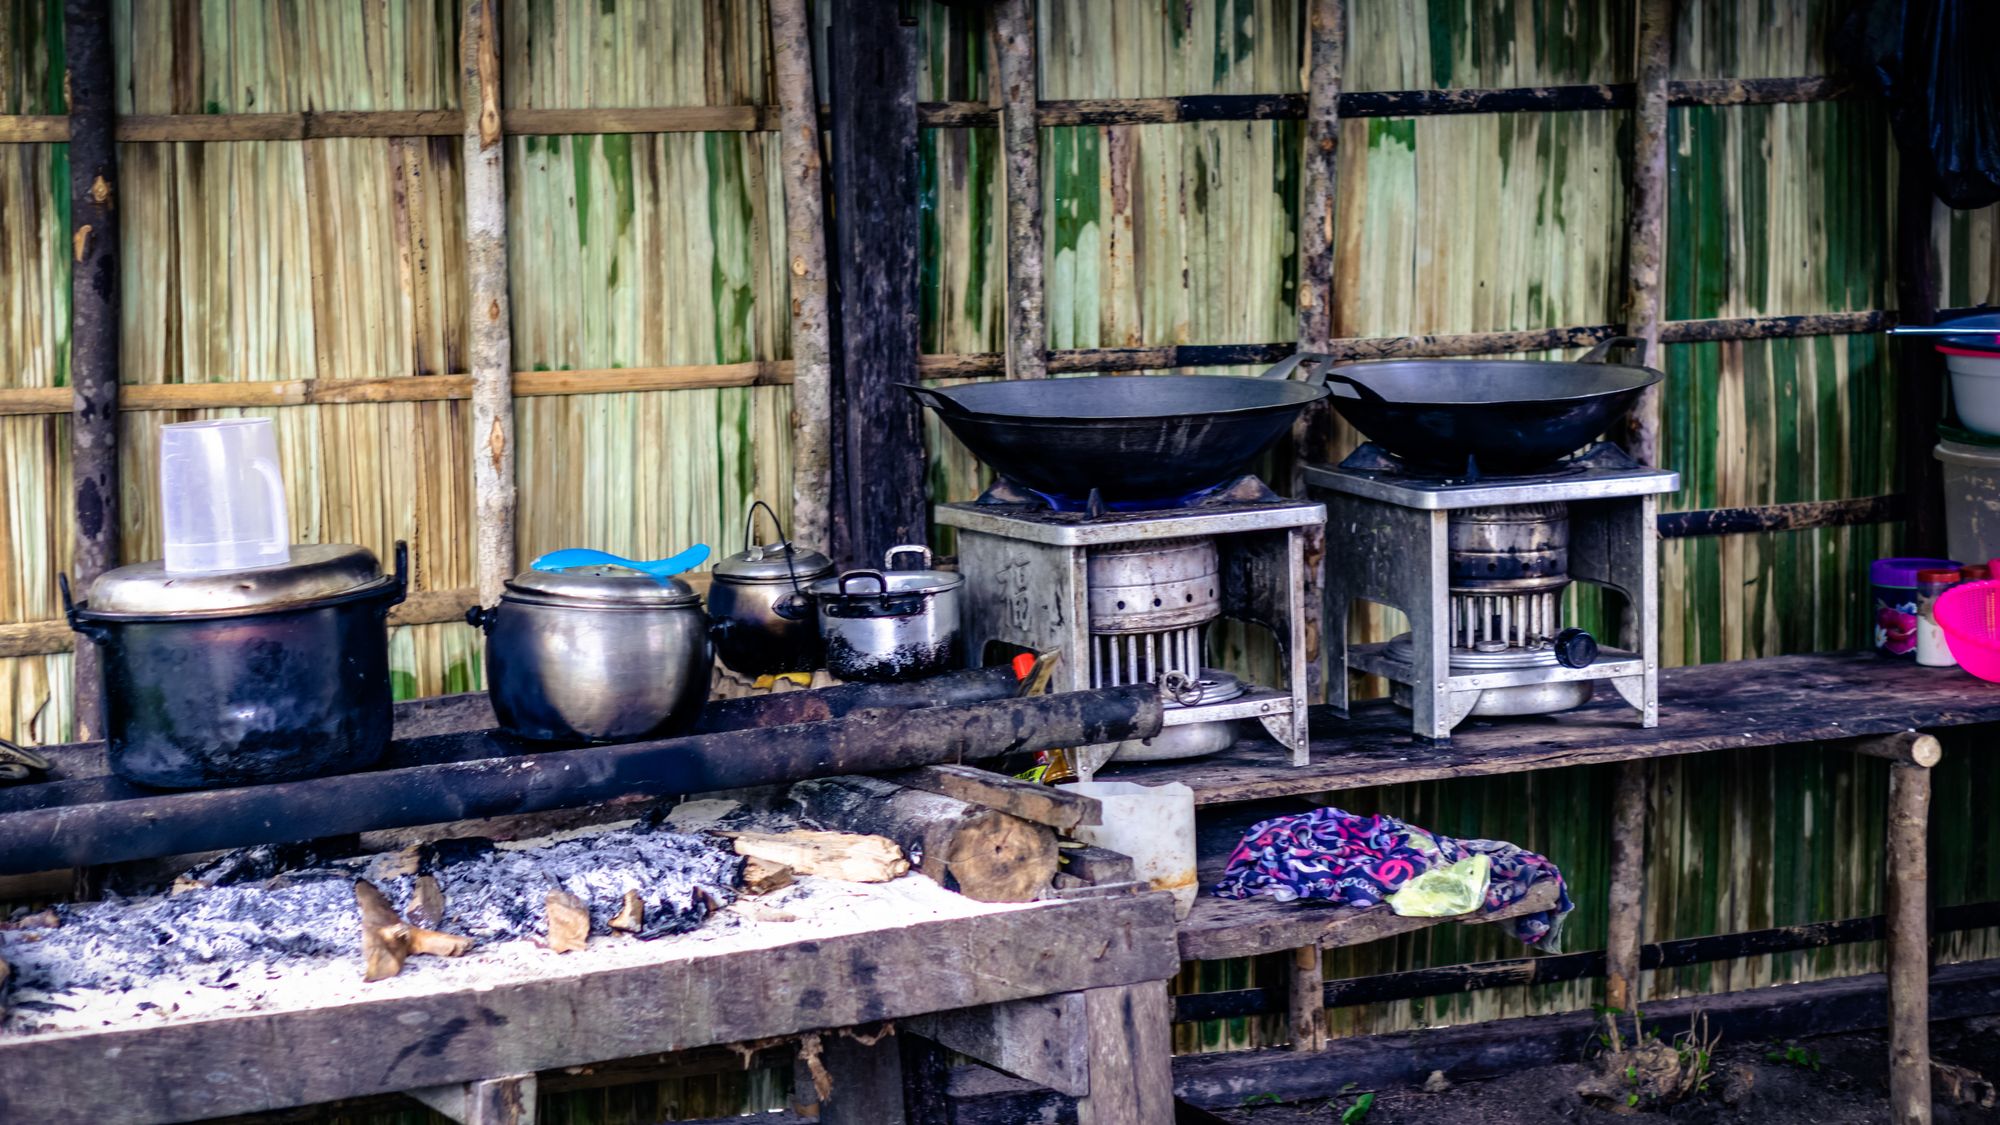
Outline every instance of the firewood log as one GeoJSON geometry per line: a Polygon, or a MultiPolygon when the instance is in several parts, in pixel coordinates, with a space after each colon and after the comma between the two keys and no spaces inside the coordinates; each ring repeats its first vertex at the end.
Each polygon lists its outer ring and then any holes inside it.
{"type": "Polygon", "coordinates": [[[791,868],[799,874],[852,882],[883,883],[910,871],[910,865],[895,842],[884,837],[835,832],[799,830],[780,833],[729,833],[738,854],[791,868]]]}
{"type": "Polygon", "coordinates": [[[850,776],[802,782],[792,787],[788,798],[806,820],[827,827],[882,836],[899,843],[917,869],[943,885],[981,902],[1030,902],[1049,885],[1058,868],[1058,851],[1053,830],[1018,817],[943,795],[902,787],[877,778],[850,776]]]}

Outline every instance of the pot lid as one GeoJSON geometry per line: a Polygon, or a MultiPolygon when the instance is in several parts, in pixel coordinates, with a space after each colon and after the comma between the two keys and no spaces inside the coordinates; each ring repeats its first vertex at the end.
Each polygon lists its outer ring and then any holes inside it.
{"type": "Polygon", "coordinates": [[[89,589],[88,608],[92,614],[204,614],[258,608],[278,608],[338,596],[386,580],[380,572],[377,557],[364,546],[340,544],[293,545],[287,564],[219,572],[167,572],[161,559],[117,568],[98,577],[89,589]]]}
{"type": "Polygon", "coordinates": [[[720,560],[712,570],[717,578],[742,582],[790,582],[794,576],[802,584],[832,571],[833,563],[825,554],[799,544],[751,544],[747,549],[720,560]]]}
{"type": "Polygon", "coordinates": [[[506,581],[507,597],[543,603],[554,603],[607,608],[662,608],[697,604],[700,598],[689,584],[677,577],[656,578],[642,572],[616,566],[600,565],[551,571],[529,569],[506,581]]]}

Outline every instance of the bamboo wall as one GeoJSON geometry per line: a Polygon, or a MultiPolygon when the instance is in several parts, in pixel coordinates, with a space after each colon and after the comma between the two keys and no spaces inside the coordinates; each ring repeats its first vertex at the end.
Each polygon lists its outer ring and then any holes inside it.
{"type": "MultiPolygon", "coordinates": [[[[459,142],[440,137],[122,144],[126,383],[166,385],[460,375],[466,343],[459,142]]],[[[771,132],[508,136],[505,147],[515,371],[577,372],[572,391],[619,370],[758,363],[787,357],[782,196],[771,132]]],[[[1605,324],[1621,319],[1627,111],[1356,119],[1341,124],[1334,334],[1376,336],[1605,324]]],[[[1051,347],[1284,342],[1296,336],[1298,121],[1048,128],[1042,136],[1051,347]]],[[[1895,159],[1879,109],[1853,97],[1819,104],[1673,108],[1666,305],[1669,320],[1891,307],[1895,159]]],[[[732,551],[751,496],[789,507],[788,388],[730,378],[669,390],[537,394],[517,401],[520,556],[576,544],[653,557],[701,540],[732,551]]],[[[1651,941],[1872,913],[1880,903],[1881,764],[1797,748],[1661,764],[1647,929],[1651,941]]],[[[458,110],[456,7],[448,0],[380,0],[351,4],[119,0],[121,112],[187,114],[339,109],[458,110]]],[[[1684,476],[1675,509],[1868,496],[1896,491],[1896,374],[1882,336],[1872,334],[1669,346],[1663,459],[1684,476]]],[[[158,554],[152,452],[161,423],[250,410],[277,419],[298,539],[413,545],[418,589],[449,594],[472,585],[468,402],[446,398],[127,413],[125,558],[158,554]]],[[[506,2],[501,19],[506,110],[768,104],[772,99],[762,4],[724,0],[506,2]]],[[[1663,549],[1664,656],[1689,663],[1861,644],[1864,563],[1897,546],[1897,525],[1670,541],[1663,549]]],[[[1044,99],[1299,91],[1303,33],[1297,0],[1043,0],[1039,21],[1044,99]]],[[[1630,6],[1574,0],[1349,0],[1349,91],[1630,81],[1630,6]]],[[[992,127],[921,131],[923,341],[926,353],[999,352],[1005,268],[999,138],[992,127]]],[[[1601,944],[1609,774],[1587,770],[1349,793],[1348,808],[1390,811],[1450,833],[1508,838],[1552,853],[1577,885],[1571,948],[1601,944]]],[[[0,143],[0,390],[65,385],[68,274],[63,144],[0,143]]],[[[55,618],[54,575],[69,559],[68,420],[48,411],[0,416],[0,625],[55,618]]],[[[1827,74],[1835,0],[1681,0],[1674,49],[1677,78],[1827,74]]],[[[1945,902],[2000,897],[1977,797],[1996,780],[1967,753],[1949,753],[1938,787],[1935,881],[1945,902]]],[[[43,0],[0,0],[0,114],[60,113],[60,35],[43,0]]],[[[987,41],[977,7],[919,4],[923,101],[987,98],[987,41]]],[[[53,742],[70,728],[65,652],[0,660],[0,736],[53,742]]],[[[1588,1005],[1595,985],[1581,983],[1339,1012],[1336,1026],[1355,1031],[1588,1005]]],[[[477,638],[445,618],[396,629],[393,656],[402,695],[458,690],[480,683],[477,638]]],[[[1940,213],[1933,234],[1947,306],[2000,300],[1999,216],[1940,213]]],[[[1519,952],[1487,928],[1448,927],[1331,957],[1330,972],[1352,975],[1519,952]]],[[[1878,951],[1854,946],[1680,971],[1652,983],[1654,996],[1866,969],[1878,951]]],[[[933,429],[935,497],[966,498],[983,485],[979,467],[933,429]]],[[[1251,1044],[1267,1030],[1245,1021],[1183,1029],[1183,1048],[1251,1044]]],[[[1184,988],[1243,987],[1264,967],[1244,961],[1188,970],[1184,988]]],[[[1951,956],[1991,956],[1991,934],[1942,940],[1951,956]]]]}

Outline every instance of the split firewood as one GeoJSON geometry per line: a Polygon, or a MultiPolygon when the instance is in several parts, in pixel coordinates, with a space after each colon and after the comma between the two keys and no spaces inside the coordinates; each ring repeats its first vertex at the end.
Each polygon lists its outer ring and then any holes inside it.
{"type": "Polygon", "coordinates": [[[558,952],[580,951],[586,947],[590,928],[590,919],[587,905],[575,895],[563,890],[553,890],[546,896],[546,910],[549,948],[558,952]]]}
{"type": "Polygon", "coordinates": [[[879,836],[834,832],[800,830],[781,833],[730,833],[737,854],[789,867],[799,874],[852,882],[875,883],[886,882],[910,871],[910,865],[895,841],[879,836]]]}
{"type": "Polygon", "coordinates": [[[792,867],[752,856],[745,859],[742,875],[742,890],[749,895],[761,895],[770,893],[792,883],[794,875],[792,867]]]}
{"type": "Polygon", "coordinates": [[[644,928],[644,901],[636,890],[625,891],[622,908],[608,923],[611,929],[623,932],[634,933],[644,928]]]}
{"type": "Polygon", "coordinates": [[[410,954],[452,957],[461,956],[473,947],[475,941],[468,936],[456,935],[411,925],[405,925],[410,954]]]}
{"type": "MultiPolygon", "coordinates": [[[[365,879],[356,879],[355,896],[361,913],[365,983],[399,975],[406,958],[413,955],[459,956],[470,950],[474,943],[471,938],[437,931],[423,926],[412,925],[399,916],[379,889],[365,879]]],[[[439,913],[443,909],[440,894],[439,913]]]]}
{"type": "Polygon", "coordinates": [[[425,874],[416,879],[405,917],[415,926],[432,929],[442,924],[445,911],[445,901],[441,886],[433,875],[425,874]]]}
{"type": "Polygon", "coordinates": [[[8,921],[0,922],[0,930],[50,929],[60,927],[61,919],[56,911],[51,908],[8,921]]]}
{"type": "Polygon", "coordinates": [[[899,844],[918,870],[944,886],[980,902],[1032,902],[1050,883],[1058,868],[1058,850],[1053,829],[1000,810],[938,793],[908,788],[875,777],[854,776],[817,779],[793,785],[787,797],[806,822],[884,837],[899,844]]]}

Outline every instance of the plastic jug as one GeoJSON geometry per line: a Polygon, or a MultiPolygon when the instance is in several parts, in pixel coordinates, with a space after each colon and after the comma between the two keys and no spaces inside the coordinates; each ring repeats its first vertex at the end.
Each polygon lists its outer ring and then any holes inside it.
{"type": "Polygon", "coordinates": [[[170,424],[162,427],[160,442],[161,490],[164,536],[164,569],[171,572],[211,572],[280,565],[290,561],[290,532],[286,490],[277,453],[275,429],[270,419],[237,418],[170,424]]]}
{"type": "Polygon", "coordinates": [[[1102,825],[1076,827],[1072,833],[1077,840],[1129,856],[1134,861],[1136,877],[1156,889],[1174,894],[1176,919],[1186,919],[1199,892],[1196,868],[1195,804],[1191,788],[1179,783],[1155,786],[1109,781],[1072,783],[1058,787],[1098,800],[1102,805],[1102,825]]]}

